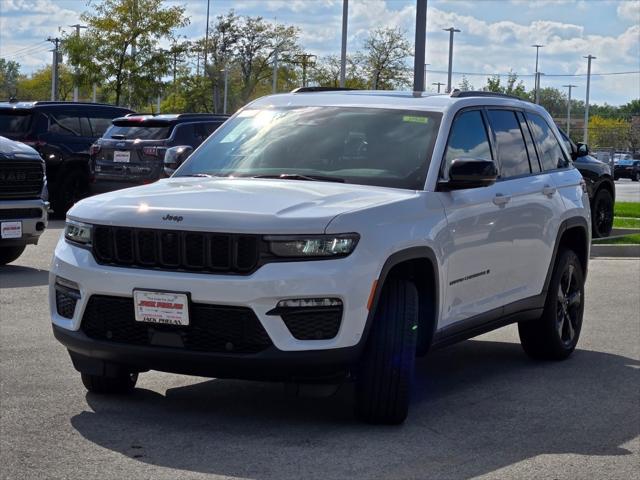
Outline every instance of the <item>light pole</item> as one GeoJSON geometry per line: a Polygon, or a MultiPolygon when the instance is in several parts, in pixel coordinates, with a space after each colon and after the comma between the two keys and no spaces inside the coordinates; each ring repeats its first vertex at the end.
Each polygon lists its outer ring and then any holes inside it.
{"type": "Polygon", "coordinates": [[[588,62],[587,76],[586,95],[585,105],[584,128],[583,139],[583,143],[588,144],[588,132],[589,110],[589,103],[590,87],[591,67],[591,63],[593,59],[597,58],[589,54],[588,56],[584,56],[583,58],[587,58],[588,62]]]}
{"type": "Polygon", "coordinates": [[[440,82],[435,82],[431,84],[433,85],[437,85],[437,93],[440,93],[440,87],[444,85],[444,83],[440,82]]]}
{"type": "Polygon", "coordinates": [[[346,63],[347,41],[348,14],[348,0],[343,0],[342,28],[341,53],[340,74],[340,78],[339,85],[342,89],[345,87],[346,77],[346,63]]]}
{"type": "Polygon", "coordinates": [[[415,42],[414,47],[415,51],[414,60],[414,73],[413,92],[421,92],[426,89],[425,78],[425,64],[426,36],[427,6],[427,0],[416,0],[416,13],[415,42]]]}
{"type": "MultiPolygon", "coordinates": [[[[83,25],[77,24],[69,26],[76,29],[76,38],[80,38],[80,30],[88,28],[88,27],[83,25]]],[[[73,96],[73,100],[74,102],[78,102],[79,94],[79,89],[78,84],[74,85],[73,96]]],[[[77,64],[75,70],[76,78],[75,80],[77,84],[77,77],[79,72],[78,69],[77,64]]]]}
{"type": "Polygon", "coordinates": [[[226,67],[225,69],[221,71],[224,72],[224,97],[223,114],[227,115],[227,109],[228,89],[228,70],[226,67]]]}
{"type": "Polygon", "coordinates": [[[568,92],[567,113],[567,128],[566,130],[567,136],[571,137],[570,136],[570,130],[571,108],[572,88],[577,87],[577,85],[570,84],[568,85],[564,85],[562,86],[568,88],[568,92]]]}
{"type": "Polygon", "coordinates": [[[536,44],[535,44],[531,46],[536,48],[535,74],[534,89],[535,94],[534,96],[536,105],[537,104],[539,103],[539,76],[538,72],[539,54],[539,49],[545,46],[544,45],[536,44]]]}
{"type": "Polygon", "coordinates": [[[450,35],[449,42],[449,56],[448,71],[447,88],[446,93],[451,93],[452,77],[453,55],[453,43],[454,33],[462,31],[451,27],[447,29],[442,29],[445,31],[449,31],[450,35]]]}
{"type": "Polygon", "coordinates": [[[432,64],[426,63],[423,65],[425,66],[424,77],[424,81],[425,91],[426,91],[428,83],[427,82],[427,66],[429,66],[432,64]]]}
{"type": "Polygon", "coordinates": [[[276,45],[274,52],[273,68],[272,77],[272,92],[273,94],[277,93],[277,86],[278,64],[278,46],[276,45]]]}

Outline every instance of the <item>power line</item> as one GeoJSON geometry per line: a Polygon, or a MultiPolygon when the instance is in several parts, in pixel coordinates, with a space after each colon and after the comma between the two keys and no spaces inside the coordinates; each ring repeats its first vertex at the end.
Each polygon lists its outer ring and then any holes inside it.
{"type": "MultiPolygon", "coordinates": [[[[519,74],[517,72],[503,73],[481,72],[464,72],[454,71],[453,74],[471,76],[507,76],[511,74],[516,74],[518,78],[529,77],[535,78],[535,74],[519,74]]],[[[625,71],[623,72],[592,73],[591,76],[629,75],[632,74],[640,74],[640,71],[625,71]]],[[[585,77],[588,75],[586,74],[544,74],[545,77],[585,77]]],[[[427,70],[428,73],[435,73],[448,74],[448,70],[427,70]]]]}
{"type": "Polygon", "coordinates": [[[30,50],[36,48],[41,48],[43,43],[46,43],[46,39],[35,44],[34,44],[24,47],[19,48],[15,51],[4,54],[3,57],[10,56],[14,56],[14,55],[22,53],[24,51],[30,50]]]}

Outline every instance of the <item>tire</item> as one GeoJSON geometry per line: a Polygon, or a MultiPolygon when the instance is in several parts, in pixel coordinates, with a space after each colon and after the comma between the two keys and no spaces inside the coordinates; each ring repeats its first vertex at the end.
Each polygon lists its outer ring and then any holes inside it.
{"type": "Polygon", "coordinates": [[[99,394],[122,394],[131,392],[134,388],[138,378],[138,373],[134,373],[124,372],[115,377],[111,377],[87,374],[83,373],[81,375],[82,381],[85,387],[89,392],[99,394]]]}
{"type": "Polygon", "coordinates": [[[358,374],[356,380],[356,416],[366,422],[376,424],[400,424],[406,419],[410,397],[410,387],[413,375],[415,362],[419,302],[417,290],[414,284],[405,280],[389,279],[385,283],[378,303],[358,374]]]}
{"type": "Polygon", "coordinates": [[[25,251],[26,245],[20,246],[12,246],[0,247],[0,265],[5,265],[14,261],[25,251]]]}
{"type": "Polygon", "coordinates": [[[606,188],[601,188],[596,194],[593,202],[592,215],[592,234],[593,238],[601,238],[609,236],[613,227],[614,207],[613,199],[610,192],[606,188]]]}
{"type": "Polygon", "coordinates": [[[80,168],[75,168],[62,172],[62,177],[55,188],[54,194],[52,195],[51,204],[54,214],[58,218],[63,218],[68,210],[78,201],[85,197],[88,192],[88,177],[80,168]]]}
{"type": "Polygon", "coordinates": [[[532,358],[540,360],[563,360],[569,357],[576,347],[581,330],[584,308],[584,277],[581,264],[575,253],[567,248],[560,251],[549,287],[543,313],[540,319],[518,323],[518,328],[521,344],[525,352],[532,358]]]}

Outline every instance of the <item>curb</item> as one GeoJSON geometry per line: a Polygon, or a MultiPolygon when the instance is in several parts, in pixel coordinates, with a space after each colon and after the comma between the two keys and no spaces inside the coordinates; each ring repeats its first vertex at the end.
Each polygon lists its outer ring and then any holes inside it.
{"type": "Polygon", "coordinates": [[[634,228],[613,228],[611,232],[610,237],[617,236],[623,236],[631,234],[635,234],[640,233],[640,229],[634,228]]]}
{"type": "Polygon", "coordinates": [[[640,245],[612,245],[600,244],[600,245],[591,245],[591,257],[632,257],[640,258],[640,245]]]}

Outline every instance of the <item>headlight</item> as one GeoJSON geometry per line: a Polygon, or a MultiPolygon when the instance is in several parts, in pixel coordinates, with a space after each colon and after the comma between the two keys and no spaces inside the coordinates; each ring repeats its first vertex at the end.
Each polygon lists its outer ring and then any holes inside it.
{"type": "Polygon", "coordinates": [[[343,257],[349,255],[354,249],[358,242],[359,238],[359,234],[340,234],[342,235],[292,236],[268,236],[264,238],[269,244],[270,250],[273,254],[279,257],[295,257],[299,258],[316,257],[343,257]]]}
{"type": "Polygon", "coordinates": [[[84,245],[90,245],[92,237],[92,225],[80,222],[69,220],[67,220],[65,226],[65,238],[69,241],[77,244],[84,245]]]}

